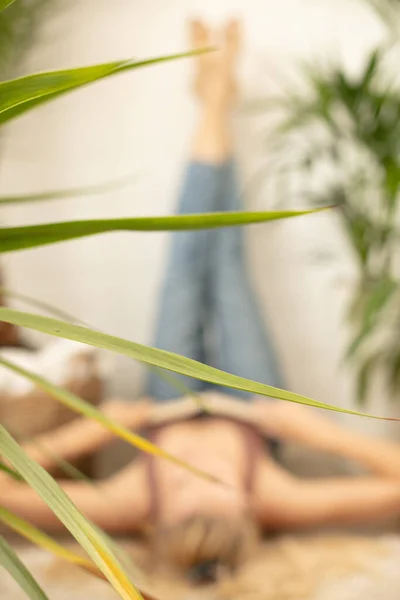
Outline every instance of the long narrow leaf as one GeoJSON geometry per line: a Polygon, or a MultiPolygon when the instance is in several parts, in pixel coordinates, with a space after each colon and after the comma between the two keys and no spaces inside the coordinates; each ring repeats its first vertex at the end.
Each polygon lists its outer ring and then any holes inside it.
{"type": "Polygon", "coordinates": [[[194,402],[202,411],[207,412],[210,410],[200,394],[194,390],[190,389],[188,385],[176,375],[170,371],[166,371],[157,367],[152,366],[148,367],[160,378],[176,389],[178,393],[182,396],[192,397],[194,402]]]}
{"type": "Polygon", "coordinates": [[[180,466],[189,470],[199,476],[211,481],[219,482],[219,480],[205,472],[190,465],[165,451],[111,419],[90,404],[70,392],[15,364],[0,357],[0,365],[14,371],[29,380],[72,410],[88,418],[96,421],[113,433],[133,446],[145,452],[161,458],[166,459],[180,466]]]}
{"type": "Polygon", "coordinates": [[[169,55],[139,61],[131,60],[117,61],[91,66],[65,70],[45,72],[7,81],[0,83],[0,124],[4,123],[39,105],[56,98],[68,92],[93,82],[122,72],[152,65],[159,63],[187,57],[204,52],[203,49],[198,51],[181,53],[169,55]]]}
{"type": "Polygon", "coordinates": [[[362,319],[360,330],[350,345],[346,353],[346,359],[353,358],[359,348],[375,329],[379,325],[382,312],[384,311],[396,292],[398,292],[398,282],[388,278],[382,278],[369,293],[363,310],[362,319]]]}
{"type": "Polygon", "coordinates": [[[0,563],[9,573],[31,600],[49,600],[39,585],[21,561],[15,552],[5,539],[0,535],[0,563]]]}
{"type": "Polygon", "coordinates": [[[54,464],[68,477],[72,478],[74,480],[83,482],[91,486],[96,486],[95,482],[83,473],[76,467],[56,454],[48,450],[44,445],[40,443],[34,438],[30,438],[24,439],[18,438],[20,443],[28,443],[33,446],[37,448],[43,455],[49,457],[54,464]]]}
{"type": "MultiPolygon", "coordinates": [[[[107,581],[106,577],[92,561],[62,545],[57,541],[15,514],[8,510],[0,506],[0,521],[10,529],[43,550],[62,560],[78,567],[99,578],[107,581]]],[[[135,584],[145,598],[149,599],[155,597],[144,577],[135,565],[132,565],[131,561],[127,561],[131,570],[134,566],[135,574],[135,584]]],[[[115,552],[123,552],[117,545],[115,552]]],[[[109,543],[115,544],[109,540],[109,543]]]]}
{"type": "Polygon", "coordinates": [[[133,177],[127,177],[108,182],[107,183],[60,190],[55,190],[25,195],[16,195],[0,196],[0,206],[12,204],[23,204],[35,202],[53,201],[85,196],[95,196],[119,189],[132,182],[133,177]]]}
{"type": "Polygon", "coordinates": [[[16,0],[0,0],[0,12],[1,12],[15,1],[16,0]]]}
{"type": "Polygon", "coordinates": [[[157,217],[143,217],[112,219],[91,220],[64,222],[17,227],[0,228],[0,252],[7,252],[35,247],[94,235],[102,233],[120,231],[174,231],[208,229],[261,223],[317,213],[327,209],[326,208],[308,210],[294,211],[245,212],[245,211],[157,217]]]}
{"type": "Polygon", "coordinates": [[[32,489],[36,492],[66,527],[103,573],[114,588],[124,600],[141,599],[141,595],[131,582],[124,570],[109,548],[104,539],[97,530],[79,511],[75,505],[50,475],[27,455],[10,435],[3,426],[0,426],[0,451],[21,475],[32,489]]]}
{"type": "Polygon", "coordinates": [[[8,475],[13,479],[17,481],[21,481],[22,479],[17,472],[6,465],[1,461],[0,462],[0,471],[2,471],[8,475]]]}
{"type": "Polygon", "coordinates": [[[45,312],[53,316],[72,323],[79,324],[83,326],[91,328],[92,326],[86,322],[78,318],[66,311],[41,300],[26,295],[6,288],[0,287],[0,297],[6,297],[14,299],[45,312]]]}
{"type": "MultiPolygon", "coordinates": [[[[53,319],[0,307],[0,320],[55,336],[81,342],[96,347],[105,349],[122,354],[148,364],[215,384],[242,390],[255,394],[279,399],[344,413],[385,420],[399,421],[399,419],[373,416],[319,402],[298,394],[283,390],[228,373],[174,353],[153,348],[103,333],[53,319]]],[[[12,369],[17,369],[13,364],[12,369]]]]}
{"type": "MultiPolygon", "coordinates": [[[[17,292],[4,288],[0,288],[0,298],[3,296],[10,297],[39,309],[54,317],[92,329],[98,329],[87,322],[82,320],[67,312],[45,302],[17,292]]],[[[192,396],[195,403],[204,410],[208,410],[200,395],[192,390],[179,378],[175,374],[153,367],[154,372],[157,372],[158,376],[166,381],[172,386],[183,396],[192,396]]],[[[72,465],[68,464],[64,465],[60,460],[60,467],[68,474],[72,474],[72,470],[78,471],[72,465]]],[[[75,478],[80,473],[75,471],[75,478]]],[[[78,476],[79,480],[82,477],[78,476]]]]}
{"type": "Polygon", "coordinates": [[[17,533],[37,546],[49,552],[55,556],[70,563],[78,566],[104,579],[105,577],[95,564],[88,559],[76,554],[63,546],[52,538],[23,519],[6,509],[0,506],[0,521],[16,533],[17,533]]]}

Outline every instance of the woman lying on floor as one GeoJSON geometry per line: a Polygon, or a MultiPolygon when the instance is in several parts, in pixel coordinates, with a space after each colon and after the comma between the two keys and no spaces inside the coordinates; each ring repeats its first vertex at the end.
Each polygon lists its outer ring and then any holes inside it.
{"type": "MultiPolygon", "coordinates": [[[[211,387],[197,380],[185,379],[185,385],[202,397],[212,414],[200,410],[191,397],[175,401],[176,390],[154,374],[150,377],[147,400],[133,404],[109,403],[103,411],[132,429],[146,432],[150,439],[175,456],[223,481],[225,486],[205,480],[167,461],[140,456],[120,472],[92,487],[80,482],[65,482],[62,486],[83,513],[107,531],[117,533],[146,532],[158,556],[203,581],[215,577],[224,570],[231,571],[245,560],[262,531],[277,532],[330,524],[356,523],[400,513],[400,446],[370,439],[346,430],[324,416],[297,405],[251,397],[238,390],[211,387]],[[357,461],[372,474],[364,477],[318,480],[300,480],[285,470],[275,458],[279,444],[286,440],[306,445],[318,452],[326,451],[357,461]]],[[[246,275],[242,235],[240,228],[174,233],[155,345],[239,375],[277,387],[283,387],[269,335],[263,326],[246,275]]],[[[179,207],[180,214],[240,210],[232,153],[229,120],[235,97],[235,69],[239,43],[238,24],[232,23],[225,28],[223,50],[197,58],[196,90],[201,106],[200,123],[179,207]]],[[[96,423],[82,419],[42,437],[39,441],[54,453],[70,461],[98,450],[112,440],[112,435],[96,423]]],[[[1,476],[0,504],[46,529],[62,529],[61,524],[43,502],[26,486],[1,476]]],[[[192,25],[194,47],[210,45],[209,30],[199,22],[192,25]]],[[[54,467],[48,455],[43,456],[33,444],[25,449],[50,472],[54,467]]]]}

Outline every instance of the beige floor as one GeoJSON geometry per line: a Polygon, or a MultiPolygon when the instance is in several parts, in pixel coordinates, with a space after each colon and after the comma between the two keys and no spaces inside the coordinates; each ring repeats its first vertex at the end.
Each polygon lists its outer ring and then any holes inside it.
{"type": "MultiPolygon", "coordinates": [[[[325,600],[400,600],[400,536],[383,536],[375,538],[325,536],[300,538],[289,537],[265,544],[258,555],[235,580],[223,582],[216,590],[210,588],[199,593],[174,580],[157,577],[155,583],[159,599],[176,600],[230,598],[239,600],[296,600],[300,599],[325,600]]],[[[19,552],[25,564],[30,568],[51,600],[116,600],[117,596],[104,582],[97,580],[73,567],[67,566],[32,548],[22,548],[19,552]]],[[[6,600],[23,600],[25,596],[6,573],[1,572],[0,583],[0,598],[6,600]]]]}

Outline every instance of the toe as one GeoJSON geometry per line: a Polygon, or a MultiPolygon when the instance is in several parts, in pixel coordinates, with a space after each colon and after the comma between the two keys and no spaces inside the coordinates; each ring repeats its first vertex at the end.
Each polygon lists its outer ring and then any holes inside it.
{"type": "Polygon", "coordinates": [[[227,24],[224,31],[225,44],[226,50],[229,55],[234,56],[238,53],[241,45],[241,22],[237,19],[231,19],[227,24]]]}
{"type": "Polygon", "coordinates": [[[200,20],[192,20],[190,24],[190,33],[191,45],[193,49],[203,48],[210,45],[210,30],[204,22],[200,20]]]}

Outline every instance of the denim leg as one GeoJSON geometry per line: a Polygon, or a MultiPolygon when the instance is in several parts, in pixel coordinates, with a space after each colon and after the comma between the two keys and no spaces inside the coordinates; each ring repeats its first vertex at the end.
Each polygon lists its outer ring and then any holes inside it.
{"type": "MultiPolygon", "coordinates": [[[[215,356],[214,365],[227,372],[276,387],[282,387],[283,381],[275,353],[273,341],[266,325],[260,314],[256,299],[248,277],[245,262],[245,253],[243,241],[243,228],[237,227],[216,230],[213,242],[212,273],[211,291],[212,295],[212,324],[215,356]]],[[[223,181],[220,190],[220,201],[219,210],[233,211],[241,209],[233,161],[225,163],[223,181]]],[[[250,397],[249,393],[228,388],[221,388],[224,392],[245,399],[250,397]]]]}
{"type": "MultiPolygon", "coordinates": [[[[214,232],[209,230],[173,232],[172,243],[167,261],[166,273],[161,295],[160,307],[153,344],[157,348],[171,351],[201,362],[206,362],[204,339],[204,325],[208,310],[209,267],[210,263],[209,256],[211,249],[210,241],[214,232]]],[[[178,209],[179,214],[210,212],[215,211],[222,170],[218,165],[194,162],[188,166],[178,209]]],[[[179,379],[184,386],[192,391],[203,391],[206,387],[204,382],[187,377],[165,372],[165,378],[157,369],[150,372],[146,391],[148,395],[159,401],[166,401],[182,395],[182,387],[175,387],[169,380],[172,376],[179,379]]]]}

